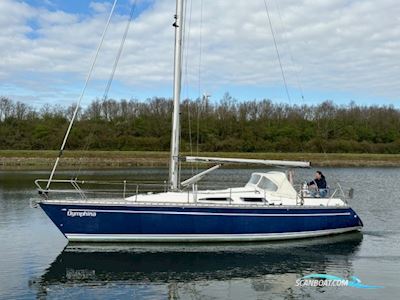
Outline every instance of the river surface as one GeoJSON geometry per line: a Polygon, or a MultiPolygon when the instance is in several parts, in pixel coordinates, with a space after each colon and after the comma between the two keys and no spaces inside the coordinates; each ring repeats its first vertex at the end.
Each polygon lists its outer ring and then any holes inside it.
{"type": "MultiPolygon", "coordinates": [[[[37,196],[33,182],[35,178],[46,178],[49,171],[0,171],[0,299],[89,299],[270,299],[398,299],[400,291],[400,209],[399,168],[325,168],[324,171],[331,186],[337,181],[343,184],[344,189],[351,187],[355,189],[354,198],[349,201],[365,224],[362,232],[331,237],[285,242],[233,244],[179,245],[67,245],[67,241],[39,208],[30,208],[29,199],[37,196]],[[366,285],[382,286],[384,288],[366,289],[351,287],[296,287],[296,280],[311,273],[322,273],[346,278],[356,276],[366,285]]],[[[167,177],[167,170],[156,168],[139,168],[128,170],[93,170],[81,172],[80,179],[144,180],[161,181],[167,177]]],[[[239,186],[247,181],[252,171],[247,169],[223,169],[211,174],[204,185],[220,182],[224,186],[234,185],[239,186]]],[[[297,183],[313,176],[313,170],[300,170],[295,172],[297,183]]],[[[74,171],[59,171],[57,178],[72,178],[74,171]]],[[[190,176],[188,170],[182,177],[190,176]]]]}

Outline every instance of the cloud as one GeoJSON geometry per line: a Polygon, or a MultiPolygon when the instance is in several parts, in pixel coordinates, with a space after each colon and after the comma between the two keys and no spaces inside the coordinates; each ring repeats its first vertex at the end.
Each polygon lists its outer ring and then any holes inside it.
{"type": "Polygon", "coordinates": [[[100,2],[92,1],[89,6],[91,9],[97,13],[107,13],[110,11],[112,4],[107,2],[100,2]]]}
{"type": "MultiPolygon", "coordinates": [[[[392,101],[400,100],[399,62],[400,58],[400,7],[395,0],[339,0],[335,1],[289,0],[268,0],[270,13],[284,70],[292,95],[297,96],[295,91],[302,87],[306,94],[317,90],[321,101],[338,93],[352,95],[358,98],[369,97],[388,99],[392,101]]],[[[15,86],[14,96],[19,88],[32,91],[32,95],[58,93],[62,86],[69,86],[68,96],[75,88],[75,94],[79,93],[104,26],[111,2],[90,1],[91,14],[69,13],[54,9],[38,8],[20,1],[2,0],[0,4],[1,17],[0,50],[0,94],[4,93],[4,84],[15,86]]],[[[264,90],[263,95],[268,96],[269,89],[284,86],[263,1],[203,1],[201,21],[201,1],[187,0],[185,33],[184,66],[184,89],[190,89],[197,96],[199,63],[201,57],[201,89],[211,92],[238,85],[245,90],[264,90]]],[[[149,96],[169,91],[171,86],[174,32],[172,26],[175,4],[172,0],[139,1],[139,7],[144,7],[135,15],[115,78],[116,86],[123,87],[126,99],[147,88],[149,96]]],[[[120,10],[114,17],[94,73],[94,79],[104,81],[108,79],[126,23],[128,10],[123,15],[120,10]]],[[[96,85],[91,95],[101,96],[102,91],[96,85]]]]}

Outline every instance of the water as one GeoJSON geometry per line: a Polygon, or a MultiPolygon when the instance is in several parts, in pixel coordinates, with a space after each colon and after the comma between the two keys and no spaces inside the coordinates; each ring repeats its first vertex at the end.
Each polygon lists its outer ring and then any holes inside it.
{"type": "MultiPolygon", "coordinates": [[[[29,208],[29,198],[36,196],[33,183],[35,178],[48,176],[48,172],[32,171],[0,171],[0,298],[41,299],[69,298],[74,299],[96,298],[171,299],[278,299],[283,298],[340,299],[392,299],[400,294],[400,285],[398,281],[400,273],[400,192],[397,187],[400,168],[330,168],[324,170],[330,182],[338,180],[356,191],[351,203],[362,219],[365,226],[362,234],[349,234],[332,237],[286,242],[242,244],[170,245],[97,245],[67,245],[66,241],[41,210],[29,208]],[[381,289],[359,289],[352,287],[296,287],[296,279],[312,273],[325,273],[342,277],[357,276],[364,284],[385,286],[381,289]]],[[[86,171],[80,177],[94,179],[165,180],[167,169],[134,169],[130,170],[110,170],[86,171]]],[[[252,170],[240,169],[223,169],[209,176],[208,183],[219,181],[227,185],[232,182],[245,183],[252,170]]],[[[313,175],[311,170],[300,170],[296,173],[298,180],[306,179],[313,175]]],[[[72,172],[64,171],[58,174],[70,179],[72,172]]]]}

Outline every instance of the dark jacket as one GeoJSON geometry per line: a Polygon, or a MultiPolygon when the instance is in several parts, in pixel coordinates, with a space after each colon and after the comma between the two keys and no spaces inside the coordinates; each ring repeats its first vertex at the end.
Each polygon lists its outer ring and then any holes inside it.
{"type": "Polygon", "coordinates": [[[315,179],[312,181],[308,183],[308,185],[312,185],[316,184],[319,190],[320,189],[325,189],[327,188],[327,184],[325,178],[320,178],[322,179],[315,179]]]}

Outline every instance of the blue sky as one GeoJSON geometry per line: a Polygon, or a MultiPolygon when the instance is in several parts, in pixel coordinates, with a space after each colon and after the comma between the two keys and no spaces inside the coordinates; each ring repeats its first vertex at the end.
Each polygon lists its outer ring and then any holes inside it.
{"type": "MultiPolygon", "coordinates": [[[[90,5],[94,2],[103,3],[108,3],[112,4],[114,1],[102,1],[80,0],[26,0],[22,1],[34,7],[42,7],[51,11],[55,11],[59,10],[63,11],[67,13],[75,14],[79,14],[83,16],[93,14],[93,10],[90,5]]],[[[130,10],[132,1],[120,1],[117,3],[116,12],[120,14],[128,14],[130,10]]],[[[137,13],[150,8],[153,1],[137,1],[137,13]]]]}
{"type": "Polygon", "coordinates": [[[90,12],[89,5],[91,1],[79,0],[66,1],[60,0],[45,1],[41,0],[27,0],[25,2],[32,6],[37,7],[44,7],[50,10],[60,10],[64,11],[68,13],[72,13],[89,14],[90,12]]]}
{"type": "MultiPolygon", "coordinates": [[[[400,50],[399,5],[393,0],[358,0],[318,1],[268,0],[272,23],[290,95],[290,101],[286,94],[263,1],[229,1],[217,0],[203,3],[203,20],[200,11],[201,1],[188,0],[185,38],[182,97],[195,98],[204,93],[211,94],[211,100],[218,101],[226,91],[239,100],[269,98],[277,102],[287,102],[293,104],[315,104],[328,99],[340,104],[346,104],[352,101],[367,105],[394,105],[400,108],[400,50]]],[[[68,105],[76,101],[82,87],[93,55],[113,1],[109,0],[24,0],[1,0],[0,5],[0,24],[4,30],[0,34],[0,55],[4,58],[0,63],[0,94],[36,106],[46,103],[68,105]]],[[[171,25],[176,3],[171,0],[138,0],[135,14],[109,96],[116,99],[144,99],[155,96],[171,97],[172,92],[173,29],[171,25]]],[[[82,105],[102,96],[126,24],[132,1],[119,0],[118,5],[86,95],[82,105]]]]}

